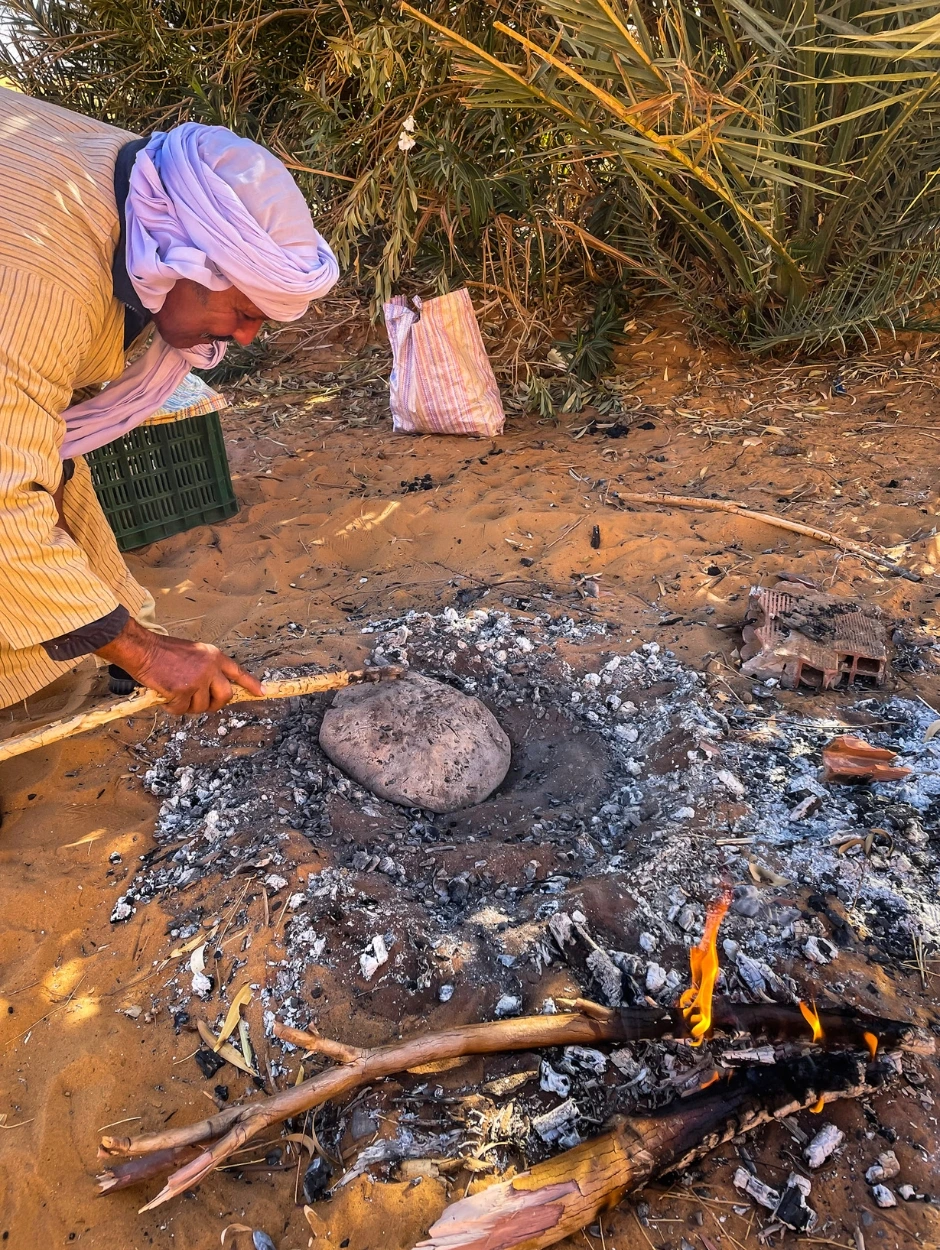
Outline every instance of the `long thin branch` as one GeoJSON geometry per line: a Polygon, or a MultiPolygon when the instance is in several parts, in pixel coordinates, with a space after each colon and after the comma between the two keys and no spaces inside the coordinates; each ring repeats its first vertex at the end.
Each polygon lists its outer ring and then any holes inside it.
{"type": "MultiPolygon", "coordinates": [[[[194,1186],[251,1138],[270,1125],[299,1114],[388,1076],[440,1060],[513,1050],[605,1042],[628,1042],[689,1035],[683,1012],[677,1008],[641,1008],[607,1009],[591,1003],[589,1012],[529,1017],[461,1026],[368,1051],[326,1041],[315,1034],[281,1028],[282,1036],[288,1033],[302,1045],[343,1058],[341,1065],[257,1103],[233,1107],[194,1125],[133,1138],[103,1137],[100,1150],[101,1155],[145,1155],[208,1143],[206,1149],[171,1176],[163,1190],[144,1209],[150,1209],[194,1186]]],[[[779,1005],[738,1005],[722,999],[714,1003],[713,1027],[722,1032],[811,1041],[809,1026],[798,1008],[779,1005]]],[[[901,1042],[913,1032],[906,1023],[844,1011],[819,1012],[823,1046],[871,1048],[870,1036],[884,1045],[901,1042]]]]}
{"type": "MultiPolygon", "coordinates": [[[[99,727],[118,719],[130,718],[139,713],[164,704],[165,698],[153,689],[116,703],[55,722],[6,740],[0,746],[0,761],[99,727]]],[[[263,695],[256,696],[236,685],[228,703],[279,699],[330,692],[350,685],[397,679],[405,672],[399,665],[350,672],[345,670],[265,682],[263,695]]]]}
{"type": "Polygon", "coordinates": [[[884,567],[894,574],[915,582],[923,580],[920,575],[910,570],[878,551],[824,529],[789,520],[775,514],[754,510],[734,501],[689,496],[661,495],[628,492],[619,494],[619,499],[625,502],[730,513],[808,537],[874,562],[884,567]]]}
{"type": "MultiPolygon", "coordinates": [[[[354,1060],[318,1074],[294,1087],[256,1103],[232,1107],[194,1125],[136,1137],[103,1137],[100,1149],[106,1154],[136,1155],[176,1146],[198,1144],[219,1136],[238,1122],[263,1117],[269,1124],[307,1111],[331,1099],[342,1097],[360,1086],[422,1064],[469,1055],[551,1046],[627,1040],[619,1016],[600,1021],[574,1013],[519,1018],[461,1026],[367,1051],[354,1060]]],[[[671,1012],[648,1009],[647,1014],[661,1018],[667,1032],[673,1028],[671,1012]]]]}

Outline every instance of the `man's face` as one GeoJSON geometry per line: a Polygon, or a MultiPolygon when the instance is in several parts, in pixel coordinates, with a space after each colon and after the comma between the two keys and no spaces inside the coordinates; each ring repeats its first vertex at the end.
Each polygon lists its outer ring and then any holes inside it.
{"type": "Polygon", "coordinates": [[[167,294],[162,309],[152,317],[161,337],[171,346],[184,349],[217,341],[233,341],[246,346],[255,338],[266,317],[244,294],[234,287],[219,291],[212,291],[191,280],[180,278],[167,294]]]}

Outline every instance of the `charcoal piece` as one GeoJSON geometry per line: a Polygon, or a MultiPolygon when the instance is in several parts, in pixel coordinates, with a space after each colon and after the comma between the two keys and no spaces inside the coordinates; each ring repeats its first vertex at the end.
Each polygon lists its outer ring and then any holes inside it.
{"type": "Polygon", "coordinates": [[[894,1151],[886,1151],[879,1155],[877,1162],[868,1169],[865,1175],[866,1180],[869,1184],[874,1185],[886,1179],[893,1179],[900,1174],[900,1164],[894,1151]]]}
{"type": "Polygon", "coordinates": [[[887,1187],[881,1184],[875,1184],[872,1189],[872,1194],[877,1204],[881,1208],[890,1208],[897,1206],[897,1201],[892,1191],[887,1187]]]}
{"type": "Polygon", "coordinates": [[[808,1233],[816,1226],[818,1219],[817,1213],[808,1204],[807,1200],[810,1190],[810,1182],[805,1178],[795,1173],[791,1173],[786,1187],[783,1191],[778,1205],[773,1214],[775,1218],[797,1233],[808,1233]]]}
{"type": "Polygon", "coordinates": [[[397,681],[352,686],[338,692],[323,721],[319,739],[321,747],[334,764],[377,796],[402,805],[444,814],[477,804],[487,798],[505,778],[511,761],[511,743],[492,714],[480,701],[414,672],[397,681]]]}
{"type": "Polygon", "coordinates": [[[194,1058],[201,1071],[206,1079],[210,1079],[225,1064],[225,1060],[218,1054],[210,1050],[203,1048],[195,1053],[194,1058]]]}
{"type": "Polygon", "coordinates": [[[600,947],[591,951],[587,958],[586,963],[588,968],[601,990],[604,998],[609,1006],[616,1007],[623,1005],[623,986],[622,975],[619,969],[615,966],[607,952],[600,947]]]}
{"type": "Polygon", "coordinates": [[[832,1123],[825,1123],[804,1149],[803,1154],[810,1168],[815,1170],[823,1165],[833,1152],[841,1146],[845,1138],[845,1134],[832,1123]]]}
{"type": "Polygon", "coordinates": [[[560,1140],[573,1129],[580,1114],[579,1108],[573,1099],[569,1099],[540,1115],[533,1117],[531,1121],[531,1127],[540,1138],[547,1143],[554,1143],[560,1140]]]}
{"type": "Polygon", "coordinates": [[[327,1190],[332,1176],[332,1170],[329,1165],[321,1156],[317,1155],[311,1161],[304,1174],[302,1185],[304,1198],[307,1203],[313,1203],[323,1196],[327,1190]]]}
{"type": "Polygon", "coordinates": [[[772,1211],[778,1207],[782,1196],[779,1191],[761,1181],[744,1167],[737,1167],[733,1177],[733,1183],[735,1187],[746,1193],[761,1205],[772,1211]]]}

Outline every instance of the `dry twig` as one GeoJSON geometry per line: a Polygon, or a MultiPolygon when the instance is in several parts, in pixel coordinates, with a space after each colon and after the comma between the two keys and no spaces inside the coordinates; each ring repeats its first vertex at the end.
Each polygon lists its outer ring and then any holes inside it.
{"type": "Polygon", "coordinates": [[[750,509],[739,503],[733,501],[690,496],[660,495],[630,492],[618,494],[622,502],[646,504],[655,506],[676,507],[707,511],[720,511],[757,521],[822,542],[876,563],[893,573],[908,580],[918,582],[922,580],[920,575],[906,568],[882,553],[827,530],[797,522],[769,513],[750,509]]]}

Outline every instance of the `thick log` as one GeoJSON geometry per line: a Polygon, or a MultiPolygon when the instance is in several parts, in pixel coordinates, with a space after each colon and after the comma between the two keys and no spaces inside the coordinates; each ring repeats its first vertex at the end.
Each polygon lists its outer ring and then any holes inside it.
{"type": "Polygon", "coordinates": [[[854,1056],[826,1056],[812,1065],[801,1059],[756,1075],[748,1071],[649,1117],[632,1117],[614,1130],[449,1206],[416,1250],[541,1250],[578,1231],[654,1176],[681,1168],[733,1137],[808,1106],[869,1093],[884,1079],[876,1064],[869,1070],[854,1056]]]}
{"type": "MultiPolygon", "coordinates": [[[[150,1209],[193,1187],[247,1141],[272,1124],[303,1113],[382,1078],[440,1060],[512,1050],[612,1042],[623,1043],[669,1037],[688,1037],[688,1026],[680,1008],[605,1009],[592,1004],[592,1012],[539,1016],[462,1026],[361,1053],[350,1047],[336,1048],[336,1054],[350,1054],[349,1060],[269,1098],[243,1106],[233,1106],[197,1124],[133,1138],[104,1137],[99,1148],[99,1155],[145,1155],[182,1146],[209,1144],[198,1156],[170,1177],[165,1187],[145,1209],[150,1209]]],[[[768,1022],[775,1036],[810,1041],[806,1021],[797,1007],[731,1004],[715,1000],[716,1028],[766,1037],[762,1024],[768,1022]]],[[[864,1032],[896,1041],[911,1031],[908,1025],[895,1021],[843,1012],[820,1012],[824,1030],[823,1045],[865,1047],[864,1032]]],[[[315,1050],[325,1050],[323,1038],[309,1033],[302,1043],[315,1050]]]]}
{"type": "MultiPolygon", "coordinates": [[[[737,1004],[723,998],[716,998],[713,1003],[712,1031],[731,1035],[740,1034],[771,1040],[807,1041],[811,1032],[799,1007],[777,1004],[737,1004]]],[[[818,1044],[825,1049],[869,1049],[866,1032],[877,1038],[881,1048],[888,1048],[904,1044],[915,1032],[910,1024],[888,1018],[871,1016],[847,1008],[818,1011],[818,1016],[823,1034],[818,1044]]]]}

